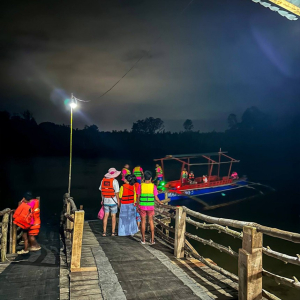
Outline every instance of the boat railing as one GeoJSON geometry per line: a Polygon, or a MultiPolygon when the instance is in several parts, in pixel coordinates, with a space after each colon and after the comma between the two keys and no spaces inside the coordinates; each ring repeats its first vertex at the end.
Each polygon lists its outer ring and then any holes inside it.
{"type": "MultiPolygon", "coordinates": [[[[172,206],[164,204],[157,206],[155,219],[154,217],[156,234],[174,248],[174,255],[178,258],[182,258],[187,254],[197,259],[210,268],[220,273],[238,283],[239,297],[240,300],[249,299],[262,299],[263,296],[268,299],[281,299],[262,288],[262,277],[265,276],[274,280],[277,284],[281,284],[290,288],[300,289],[300,283],[296,277],[290,278],[283,277],[272,273],[263,268],[262,258],[263,254],[284,262],[300,266],[300,255],[291,256],[271,249],[263,246],[263,234],[295,243],[300,243],[300,234],[265,226],[252,222],[248,222],[229,219],[212,217],[192,210],[184,206],[180,207],[172,206]],[[195,250],[195,248],[190,244],[189,239],[214,248],[231,256],[238,260],[238,276],[212,263],[195,250]],[[197,229],[214,230],[242,240],[242,245],[238,252],[233,251],[230,246],[224,246],[209,239],[204,239],[198,235],[192,234],[186,231],[186,224],[193,225],[197,229]],[[171,225],[175,223],[175,228],[171,225]]],[[[163,202],[168,202],[167,197],[163,202]]]]}
{"type": "Polygon", "coordinates": [[[81,256],[82,240],[84,224],[84,217],[85,213],[81,204],[79,209],[78,209],[72,197],[71,198],[67,192],[63,197],[63,209],[61,215],[61,219],[60,223],[63,243],[64,243],[64,250],[66,257],[66,261],[68,269],[72,272],[82,271],[81,264],[81,256]]]}

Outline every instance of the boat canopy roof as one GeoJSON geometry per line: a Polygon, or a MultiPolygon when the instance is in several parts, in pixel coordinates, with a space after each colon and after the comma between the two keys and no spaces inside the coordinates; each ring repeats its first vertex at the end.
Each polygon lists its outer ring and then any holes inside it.
{"type": "Polygon", "coordinates": [[[221,150],[218,152],[210,152],[204,153],[188,154],[168,155],[162,158],[156,159],[153,160],[155,161],[159,161],[163,162],[165,160],[176,160],[184,164],[192,166],[193,165],[215,164],[222,164],[226,163],[239,162],[239,160],[237,160],[225,154],[228,152],[222,151],[221,150]],[[209,162],[205,163],[190,163],[190,159],[194,159],[196,158],[203,158],[207,160],[209,162]],[[221,156],[225,157],[230,160],[224,162],[223,160],[221,163],[220,158],[221,156]],[[218,155],[219,159],[218,161],[212,160],[214,159],[210,158],[218,155]],[[182,161],[184,160],[189,160],[187,161],[182,161]]]}
{"type": "MultiPolygon", "coordinates": [[[[166,157],[162,158],[163,159],[168,159],[183,158],[181,159],[188,158],[197,158],[207,156],[209,157],[214,156],[218,156],[218,155],[227,153],[229,152],[207,152],[209,153],[204,153],[188,154],[170,155],[166,155],[166,157]]],[[[159,160],[161,160],[161,157],[160,159],[154,159],[154,161],[159,160]]]]}

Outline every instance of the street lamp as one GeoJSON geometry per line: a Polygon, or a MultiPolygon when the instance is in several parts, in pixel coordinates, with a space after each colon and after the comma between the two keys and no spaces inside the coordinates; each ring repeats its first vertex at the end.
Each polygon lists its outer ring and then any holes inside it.
{"type": "Polygon", "coordinates": [[[69,171],[69,175],[68,192],[70,198],[71,180],[72,162],[72,141],[73,123],[73,108],[74,110],[77,106],[77,99],[71,93],[71,101],[69,105],[70,105],[71,111],[70,109],[71,114],[70,123],[70,154],[69,171]]]}

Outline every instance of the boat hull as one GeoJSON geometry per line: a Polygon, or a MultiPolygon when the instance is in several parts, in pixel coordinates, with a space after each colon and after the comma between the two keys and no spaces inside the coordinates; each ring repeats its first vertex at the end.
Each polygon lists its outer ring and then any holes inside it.
{"type": "MultiPolygon", "coordinates": [[[[174,189],[174,191],[170,190],[167,193],[168,198],[172,201],[180,200],[189,199],[189,196],[203,196],[211,194],[216,194],[231,190],[242,188],[248,185],[248,182],[245,180],[238,180],[233,182],[226,184],[218,186],[202,187],[203,188],[189,189],[188,187],[184,189],[177,189],[179,190],[174,189]]],[[[165,198],[165,194],[163,193],[158,195],[159,200],[164,200],[165,198]]]]}

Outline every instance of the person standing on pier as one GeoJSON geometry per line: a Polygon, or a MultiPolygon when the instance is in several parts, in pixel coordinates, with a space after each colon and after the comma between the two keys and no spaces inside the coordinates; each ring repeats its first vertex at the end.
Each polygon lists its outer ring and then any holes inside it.
{"type": "Polygon", "coordinates": [[[112,236],[116,235],[115,231],[116,223],[116,214],[118,210],[118,206],[120,206],[119,191],[119,184],[116,178],[120,175],[121,171],[118,171],[114,168],[110,168],[105,176],[101,182],[99,189],[102,194],[102,200],[101,204],[104,205],[104,212],[105,212],[103,220],[103,236],[106,236],[107,221],[108,219],[109,213],[111,213],[112,221],[112,236]]]}
{"type": "Polygon", "coordinates": [[[150,243],[155,245],[154,236],[154,222],[153,224],[154,208],[155,202],[161,205],[161,203],[157,196],[158,194],[157,188],[152,182],[152,173],[149,171],[145,171],[144,176],[145,182],[141,184],[137,192],[137,203],[139,211],[141,218],[141,234],[142,236],[141,243],[145,245],[145,237],[146,217],[148,216],[151,232],[151,238],[150,243]]]}
{"type": "Polygon", "coordinates": [[[130,168],[129,164],[125,164],[122,170],[122,181],[125,181],[125,177],[126,175],[130,175],[131,173],[129,169],[130,168]]]}
{"type": "Polygon", "coordinates": [[[26,192],[23,197],[21,201],[19,202],[19,206],[14,215],[14,224],[15,224],[23,229],[23,233],[22,237],[24,242],[24,248],[16,253],[20,254],[26,254],[30,251],[39,251],[41,248],[37,242],[35,238],[39,233],[41,224],[40,215],[39,200],[34,199],[31,192],[26,192]],[[27,217],[23,212],[27,211],[27,217]],[[28,210],[25,209],[28,208],[28,210]],[[29,220],[28,218],[29,215],[29,220]]]}
{"type": "Polygon", "coordinates": [[[138,229],[136,219],[136,209],[134,205],[134,201],[136,197],[136,192],[135,185],[137,178],[133,175],[126,175],[123,186],[120,188],[119,197],[121,201],[121,205],[119,217],[118,232],[118,236],[126,236],[133,235],[138,232],[138,229]]]}
{"type": "Polygon", "coordinates": [[[136,177],[138,183],[141,184],[143,175],[143,170],[140,165],[138,165],[133,169],[133,173],[136,177]]]}
{"type": "Polygon", "coordinates": [[[186,169],[187,168],[184,168],[181,174],[181,177],[182,185],[186,185],[188,181],[188,173],[186,169]]]}

